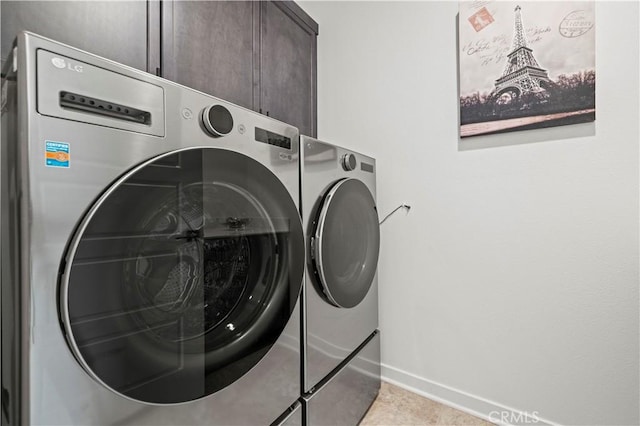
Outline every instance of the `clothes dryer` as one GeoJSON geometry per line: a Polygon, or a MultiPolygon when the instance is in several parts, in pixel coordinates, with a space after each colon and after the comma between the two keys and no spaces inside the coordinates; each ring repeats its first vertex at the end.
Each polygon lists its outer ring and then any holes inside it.
{"type": "Polygon", "coordinates": [[[380,235],[375,196],[376,192],[375,159],[356,152],[302,135],[300,143],[302,156],[302,180],[301,207],[307,247],[303,313],[303,389],[307,413],[315,400],[317,412],[341,413],[340,404],[350,400],[350,394],[367,395],[364,402],[358,398],[359,411],[350,417],[337,414],[336,421],[356,423],[375,397],[380,385],[380,356],[378,328],[378,304],[377,265],[380,241],[380,235]],[[336,394],[338,398],[322,409],[317,406],[328,399],[313,396],[322,390],[340,371],[362,371],[363,381],[347,380],[336,394]],[[355,359],[351,366],[362,364],[368,368],[344,368],[355,359]]]}
{"type": "Polygon", "coordinates": [[[29,33],[21,33],[3,72],[2,203],[2,424],[153,424],[265,425],[286,417],[288,423],[299,423],[300,342],[299,301],[304,265],[304,239],[299,210],[298,129],[185,87],[29,33]]]}

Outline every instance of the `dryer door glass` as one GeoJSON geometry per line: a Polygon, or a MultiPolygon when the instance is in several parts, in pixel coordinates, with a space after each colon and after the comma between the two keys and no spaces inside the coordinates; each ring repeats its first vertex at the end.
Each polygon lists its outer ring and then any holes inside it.
{"type": "Polygon", "coordinates": [[[368,292],[376,272],[379,252],[380,238],[378,218],[375,202],[371,193],[364,183],[356,179],[344,179],[335,184],[326,194],[320,207],[313,241],[311,249],[316,273],[325,295],[330,302],[339,307],[348,308],[354,307],[364,299],[368,292]]]}
{"type": "Polygon", "coordinates": [[[173,153],[143,164],[128,173],[109,188],[88,212],[70,245],[61,282],[61,316],[69,344],[81,365],[96,379],[112,390],[132,399],[154,403],[175,403],[197,399],[222,389],[240,378],[266,354],[281,334],[292,313],[300,291],[304,262],[304,239],[298,211],[288,191],[277,177],[261,164],[241,154],[212,148],[197,148],[173,153]]]}

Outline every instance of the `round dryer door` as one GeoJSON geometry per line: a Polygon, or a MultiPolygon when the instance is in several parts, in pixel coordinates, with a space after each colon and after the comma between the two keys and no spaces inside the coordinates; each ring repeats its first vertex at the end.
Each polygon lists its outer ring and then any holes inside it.
{"type": "Polygon", "coordinates": [[[350,178],[337,182],[326,194],[320,206],[315,232],[313,237],[311,251],[316,274],[322,286],[322,290],[329,301],[336,306],[348,309],[359,304],[366,297],[376,272],[379,252],[380,238],[378,216],[374,199],[366,185],[359,180],[350,178]]]}
{"type": "Polygon", "coordinates": [[[60,292],[61,317],[70,347],[78,360],[88,373],[111,390],[134,400],[162,404],[177,403],[201,398],[228,386],[246,373],[265,355],[280,336],[293,311],[300,291],[304,264],[304,239],[299,213],[288,191],[277,177],[261,164],[241,154],[215,148],[196,148],[183,150],[159,157],[135,168],[110,187],[87,213],[70,244],[63,268],[60,292]]]}

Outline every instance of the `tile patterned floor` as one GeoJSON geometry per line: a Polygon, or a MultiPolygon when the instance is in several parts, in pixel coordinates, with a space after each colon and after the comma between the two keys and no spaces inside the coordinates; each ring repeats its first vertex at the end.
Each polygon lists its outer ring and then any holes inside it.
{"type": "Polygon", "coordinates": [[[490,426],[494,424],[410,392],[394,385],[382,382],[381,391],[359,426],[424,426],[428,425],[449,426],[490,426]]]}

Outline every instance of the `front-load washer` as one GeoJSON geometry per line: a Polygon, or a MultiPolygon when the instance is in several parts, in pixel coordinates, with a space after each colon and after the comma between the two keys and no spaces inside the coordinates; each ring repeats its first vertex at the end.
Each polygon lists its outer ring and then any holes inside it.
{"type": "MultiPolygon", "coordinates": [[[[375,197],[376,191],[375,159],[338,146],[301,135],[301,207],[307,247],[302,325],[303,391],[306,395],[318,390],[323,381],[343,368],[346,361],[376,333],[378,325],[377,265],[380,241],[380,234],[375,197]]],[[[375,389],[371,394],[375,396],[380,385],[379,346],[376,346],[377,356],[368,356],[375,366],[368,371],[376,371],[377,379],[367,382],[375,389]]],[[[363,390],[354,388],[358,393],[363,390]]]]}
{"type": "Polygon", "coordinates": [[[299,416],[300,348],[299,296],[304,268],[304,238],[299,209],[298,129],[227,102],[29,33],[20,33],[3,74],[2,159],[2,424],[152,424],[265,425],[285,416],[292,422],[299,416]]]}

